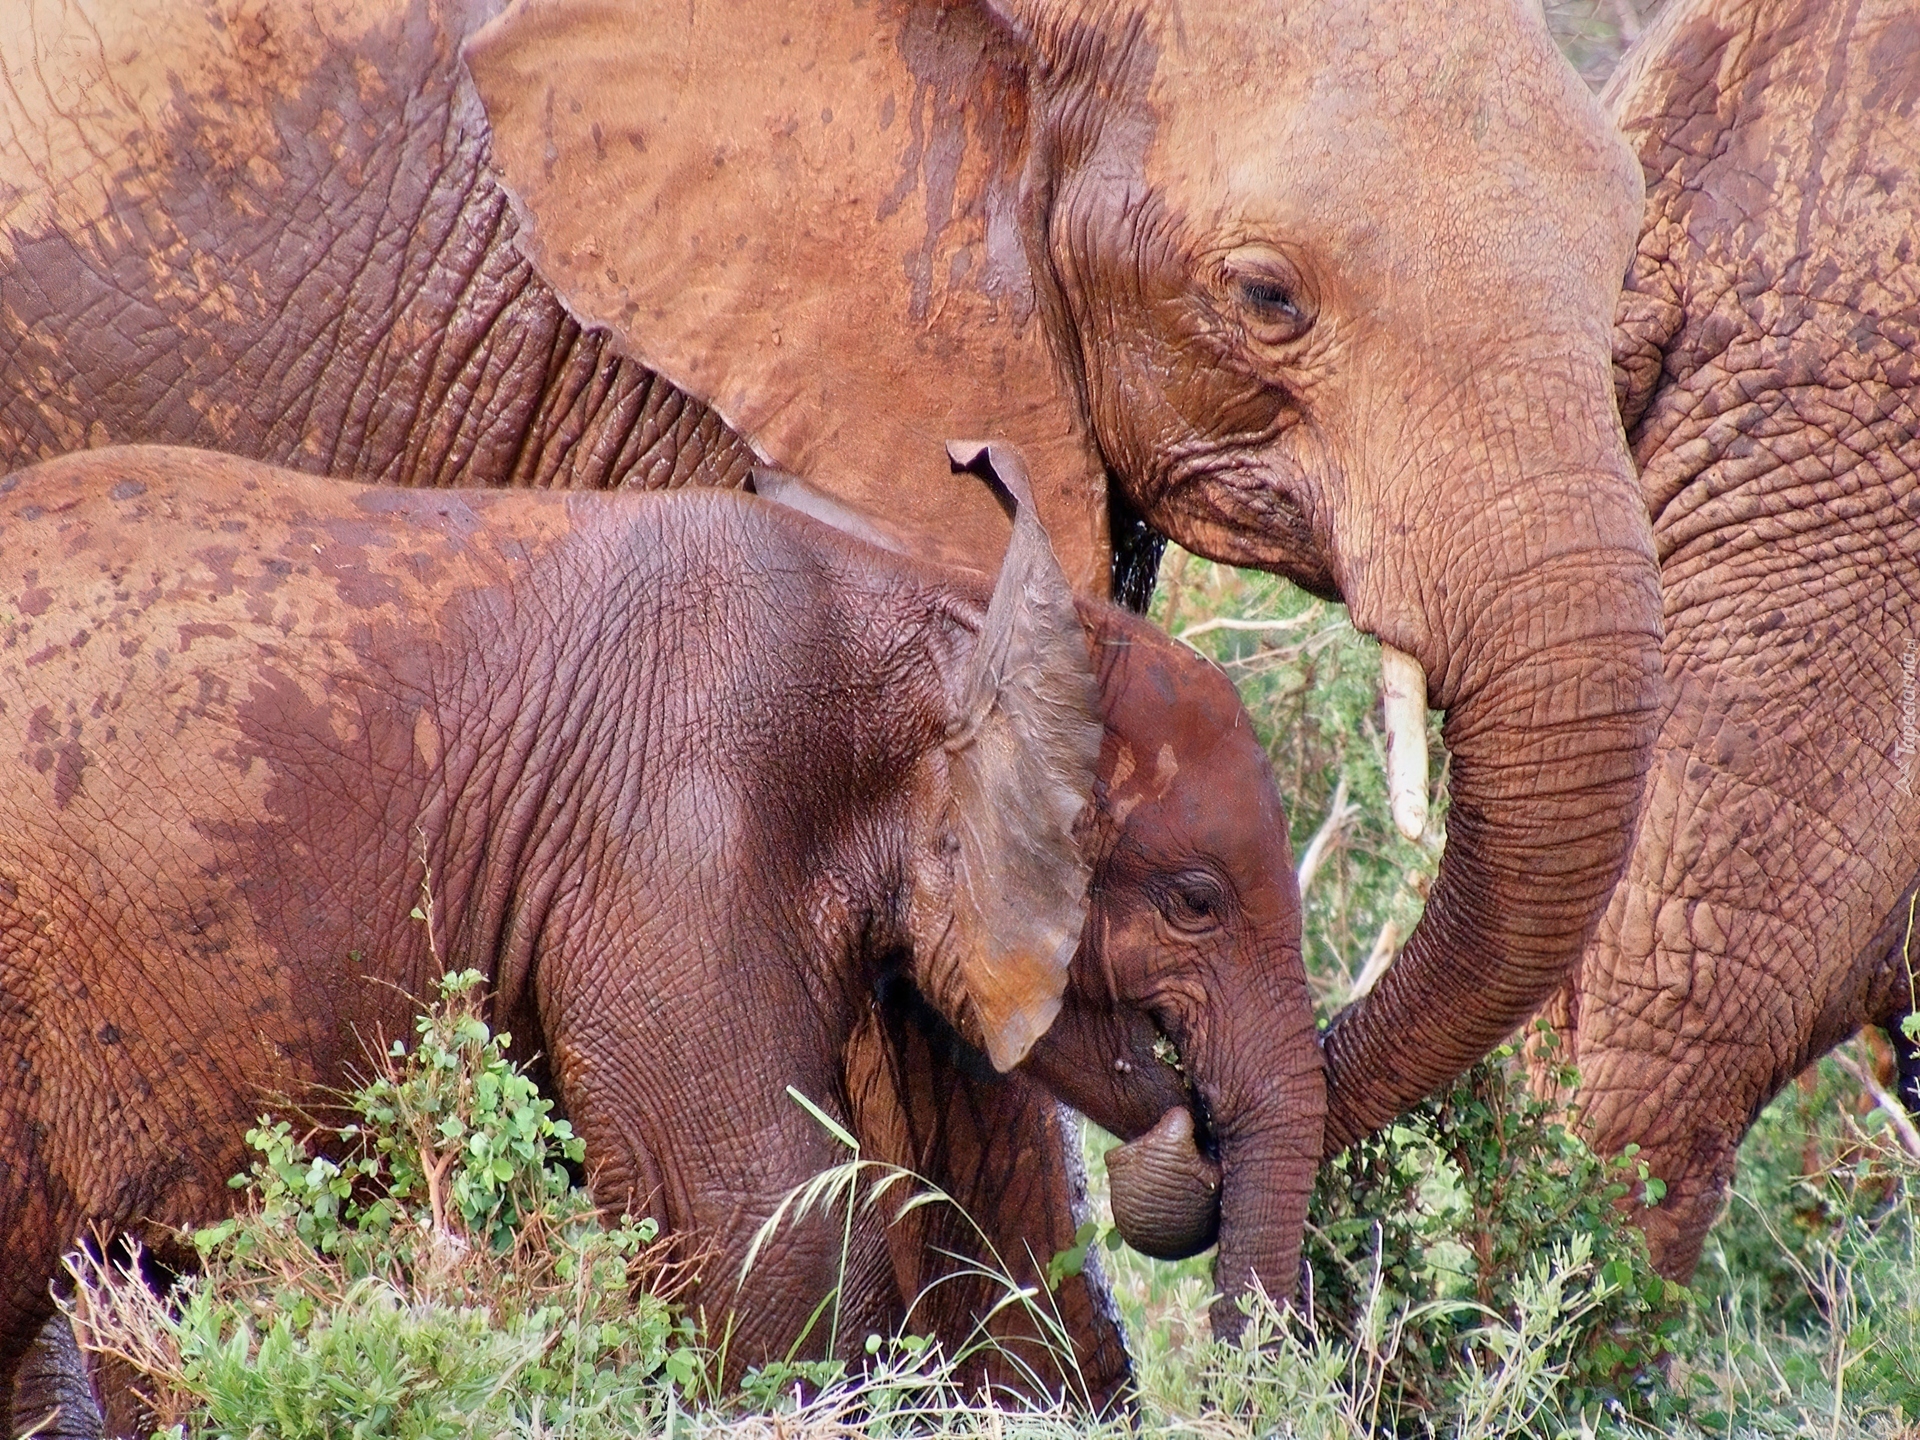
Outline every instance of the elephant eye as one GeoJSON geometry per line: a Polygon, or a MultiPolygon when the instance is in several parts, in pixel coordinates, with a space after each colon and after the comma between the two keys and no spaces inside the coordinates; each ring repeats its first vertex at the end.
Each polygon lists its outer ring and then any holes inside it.
{"type": "Polygon", "coordinates": [[[1250,309],[1277,320],[1296,320],[1301,312],[1289,288],[1276,281],[1250,278],[1240,281],[1239,292],[1243,303],[1250,309]]]}
{"type": "Polygon", "coordinates": [[[1158,908],[1170,925],[1188,934],[1203,935],[1217,929],[1225,918],[1226,900],[1219,886],[1209,878],[1201,875],[1180,875],[1169,878],[1157,895],[1158,908]]]}
{"type": "Polygon", "coordinates": [[[1228,288],[1245,329],[1254,340],[1267,345],[1285,345],[1302,337],[1314,322],[1314,307],[1306,287],[1294,265],[1283,255],[1263,247],[1234,253],[1226,262],[1228,288]]]}

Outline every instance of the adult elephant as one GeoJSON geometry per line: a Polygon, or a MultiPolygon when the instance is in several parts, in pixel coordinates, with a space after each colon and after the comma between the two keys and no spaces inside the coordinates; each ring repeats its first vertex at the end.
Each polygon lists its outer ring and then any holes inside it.
{"type": "Polygon", "coordinates": [[[1689,1275],[1731,1178],[1738,1144],[1757,1112],[1803,1066],[1866,1023],[1890,1024],[1915,1009],[1913,906],[1920,859],[1915,673],[1920,631],[1920,201],[1920,21],[1910,0],[1696,0],[1668,11],[1618,76],[1608,99],[1646,169],[1648,216],[1622,305],[1616,352],[1623,408],[1660,554],[1670,691],[1628,870],[1576,975],[1551,1011],[1571,1036],[1592,1135],[1610,1150],[1635,1142],[1667,1194],[1644,1218],[1656,1261],[1668,1275],[1689,1275]]]}
{"type": "Polygon", "coordinates": [[[1382,1122],[1472,1061],[1549,994],[1577,953],[1619,872],[1655,721],[1660,607],[1647,527],[1613,410],[1607,328],[1640,213],[1636,170],[1530,6],[1471,0],[1446,20],[1384,0],[1083,5],[1067,0],[889,0],[871,5],[541,2],[502,14],[460,60],[490,1],[80,0],[52,11],[12,0],[0,31],[0,465],[107,441],[176,441],[366,479],[590,484],[737,479],[752,449],[919,534],[929,552],[991,566],[1004,544],[1005,518],[946,471],[938,440],[960,433],[1005,434],[1031,458],[1042,512],[1079,587],[1104,590],[1113,546],[1144,521],[1203,555],[1280,572],[1348,604],[1355,623],[1416,661],[1453,753],[1449,846],[1424,921],[1389,976],[1329,1031],[1332,1148],[1382,1122]]]}

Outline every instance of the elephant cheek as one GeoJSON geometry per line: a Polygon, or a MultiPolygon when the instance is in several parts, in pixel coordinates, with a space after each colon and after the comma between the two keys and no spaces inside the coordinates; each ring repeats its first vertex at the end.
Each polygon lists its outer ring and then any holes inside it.
{"type": "Polygon", "coordinates": [[[1202,1154],[1194,1142],[1192,1116],[1185,1106],[1169,1109],[1152,1129],[1132,1143],[1112,1149],[1106,1157],[1115,1227],[1130,1246],[1154,1259],[1175,1260],[1195,1255],[1215,1244],[1220,1224],[1221,1168],[1202,1154]]]}

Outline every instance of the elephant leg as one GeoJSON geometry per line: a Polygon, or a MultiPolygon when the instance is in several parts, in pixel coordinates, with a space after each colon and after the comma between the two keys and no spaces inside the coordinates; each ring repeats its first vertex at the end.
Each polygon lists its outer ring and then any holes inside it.
{"type": "Polygon", "coordinates": [[[1769,967],[1793,965],[1810,937],[1781,935],[1765,911],[1770,881],[1744,860],[1749,851],[1784,851],[1787,837],[1776,833],[1775,800],[1722,767],[1699,762],[1686,745],[1675,743],[1671,721],[1659,748],[1627,870],[1554,1018],[1573,1029],[1581,1118],[1596,1149],[1617,1153],[1630,1144],[1666,1189],[1662,1202],[1641,1216],[1655,1264],[1666,1276],[1688,1276],[1730,1182],[1739,1141],[1758,1106],[1797,1071],[1811,1015],[1803,1011],[1807,988],[1790,986],[1769,967]]]}
{"type": "Polygon", "coordinates": [[[1688,1060],[1664,1054],[1652,1060],[1636,1051],[1614,1050],[1598,1055],[1587,1053],[1581,1059],[1583,1109],[1593,1146],[1602,1152],[1618,1153],[1629,1144],[1639,1145],[1638,1158],[1667,1187],[1660,1204],[1637,1210],[1655,1268],[1663,1275],[1685,1279],[1696,1269],[1706,1235],[1722,1209],[1734,1178],[1739,1144],[1752,1118],[1770,1092],[1737,1073],[1727,1073],[1704,1058],[1688,1060]],[[1650,1108],[1664,1101],[1671,1106],[1672,1119],[1658,1126],[1645,1124],[1640,1107],[1613,1103],[1628,1092],[1636,1095],[1650,1108]]]}
{"type": "Polygon", "coordinates": [[[1564,1104],[1573,1101],[1575,1097],[1565,1092],[1561,1083],[1563,1068],[1573,1063],[1578,1044],[1578,1011],[1580,995],[1580,971],[1577,965],[1567,979],[1542,1007],[1532,1024],[1520,1033],[1521,1057],[1530,1091],[1539,1098],[1564,1104]]]}
{"type": "Polygon", "coordinates": [[[698,1277],[687,1302],[724,1358],[723,1384],[734,1384],[746,1368],[788,1358],[856,1357],[869,1333],[891,1333],[898,1320],[883,1229],[871,1210],[859,1202],[849,1236],[842,1202],[785,1221],[743,1271],[753,1238],[784,1197],[852,1155],[786,1092],[790,1086],[845,1126],[841,1078],[804,985],[773,965],[763,965],[754,1006],[720,1008],[689,1024],[684,1007],[666,1023],[643,976],[562,977],[539,1000],[554,1081],[567,1117],[584,1144],[594,1197],[603,1207],[656,1218],[698,1277]]]}
{"type": "MultiPolygon", "coordinates": [[[[1596,966],[1591,954],[1581,975],[1579,1059],[1582,1110],[1595,1148],[1617,1153],[1630,1143],[1640,1146],[1638,1157],[1667,1187],[1662,1203],[1641,1213],[1655,1267],[1672,1278],[1689,1277],[1734,1179],[1739,1144],[1763,1108],[1812,1061],[1888,1011],[1888,996],[1906,996],[1905,966],[1898,946],[1889,953],[1883,929],[1850,963],[1827,963],[1801,977],[1780,974],[1761,960],[1807,953],[1815,941],[1775,918],[1747,916],[1748,930],[1756,936],[1735,956],[1675,952],[1661,964],[1681,965],[1697,989],[1656,1027],[1644,1018],[1662,1010],[1662,996],[1639,979],[1596,966]],[[1717,1000],[1710,986],[1727,990],[1717,1000]]],[[[1893,1018],[1883,1022],[1893,1043],[1903,1099],[1912,1111],[1920,1086],[1916,1049],[1893,1018]]]]}
{"type": "MultiPolygon", "coordinates": [[[[723,1384],[734,1385],[746,1368],[789,1358],[854,1357],[868,1334],[890,1334],[898,1321],[884,1236],[869,1211],[859,1207],[849,1237],[843,1199],[803,1217],[788,1217],[745,1268],[747,1250],[780,1201],[816,1176],[852,1157],[774,1083],[752,1103],[738,1093],[714,1102],[728,1119],[727,1133],[718,1135],[689,1102],[664,1113],[681,1134],[668,1136],[630,1114],[629,1077],[606,1073],[607,1088],[568,1085],[568,1056],[560,1051],[565,1108],[584,1143],[596,1201],[611,1209],[654,1215],[699,1279],[687,1302],[724,1358],[723,1384]]],[[[831,1114],[838,1108],[832,1087],[795,1080],[795,1087],[831,1114]]],[[[715,1095],[724,1093],[718,1080],[703,1087],[715,1095]]]]}
{"type": "Polygon", "coordinates": [[[1874,1016],[1885,1032],[1893,1052],[1899,1097],[1909,1114],[1920,1119],[1920,1029],[1910,1038],[1906,1026],[1911,1016],[1920,1015],[1920,876],[1915,877],[1883,926],[1885,957],[1881,965],[1881,1002],[1874,1016]]]}
{"type": "MultiPolygon", "coordinates": [[[[61,1248],[44,1170],[29,1147],[23,1164],[7,1165],[6,1155],[21,1156],[23,1147],[8,1143],[0,1148],[0,1176],[8,1182],[0,1187],[0,1416],[17,1429],[19,1418],[38,1419],[23,1409],[23,1404],[37,1404],[45,1389],[33,1378],[44,1371],[28,1358],[43,1325],[57,1313],[50,1288],[61,1248]]],[[[0,1136],[6,1135],[12,1127],[3,1127],[0,1136]]]]}
{"type": "Polygon", "coordinates": [[[22,1434],[38,1425],[33,1434],[52,1440],[97,1440],[107,1432],[86,1358],[81,1354],[66,1317],[56,1314],[45,1321],[18,1370],[12,1410],[12,1434],[22,1434]]]}
{"type": "MultiPolygon", "coordinates": [[[[55,1397],[61,1406],[61,1420],[43,1434],[77,1440],[111,1436],[113,1440],[134,1440],[157,1433],[158,1421],[145,1397],[152,1382],[119,1356],[80,1349],[84,1326],[78,1331],[62,1316],[53,1316],[42,1329],[25,1365],[39,1368],[57,1390],[55,1397]]],[[[189,1255],[162,1237],[151,1236],[138,1250],[138,1277],[155,1295],[163,1295],[179,1280],[189,1255]]],[[[116,1271],[130,1264],[135,1252],[118,1240],[107,1247],[108,1262],[116,1271]]],[[[16,1415],[29,1414],[26,1404],[16,1402],[16,1415]]]]}
{"type": "Polygon", "coordinates": [[[1063,1397],[1103,1410],[1119,1398],[1132,1380],[1125,1340],[1096,1252],[1089,1252],[1083,1271],[1049,1292],[1045,1273],[1052,1258],[1073,1245],[1078,1226],[1089,1217],[1079,1136],[1068,1112],[1047,1091],[1021,1072],[998,1076],[925,1007],[908,1003],[875,1010],[856,1032],[847,1054],[848,1089],[862,1150],[913,1171],[952,1198],[957,1208],[938,1206],[917,1210],[888,1232],[897,1286],[908,1308],[907,1329],[939,1339],[949,1355],[972,1354],[964,1369],[973,1381],[1020,1394],[1063,1397]],[[993,1306],[1006,1295],[1002,1282],[956,1273],[947,1255],[968,1257],[1034,1295],[1033,1305],[993,1306]]]}
{"type": "Polygon", "coordinates": [[[973,1078],[960,1074],[948,1097],[937,1181],[982,1226],[1009,1275],[1021,1286],[1034,1288],[1044,1315],[1063,1332],[1072,1349],[1070,1368],[1043,1316],[1018,1305],[1000,1310],[988,1325],[997,1347],[989,1353],[985,1380],[1024,1392],[1034,1377],[1045,1390],[1105,1409],[1129,1387],[1132,1377],[1126,1342],[1098,1250],[1088,1250],[1080,1275],[1066,1277],[1049,1296],[1045,1284],[1050,1259],[1073,1246],[1078,1226],[1091,1218],[1080,1135],[1069,1111],[1027,1076],[973,1078]]]}
{"type": "Polygon", "coordinates": [[[52,1407],[47,1401],[48,1357],[38,1353],[38,1338],[42,1327],[58,1314],[50,1299],[43,1308],[14,1307],[0,1319],[0,1418],[7,1420],[6,1436],[16,1435],[41,1420],[52,1407]]]}
{"type": "MultiPolygon", "coordinates": [[[[1806,1065],[1858,1028],[1873,1011],[1869,999],[1878,952],[1858,950],[1850,963],[1822,963],[1830,938],[1818,909],[1792,897],[1780,906],[1752,900],[1736,861],[1664,872],[1658,886],[1630,870],[1580,971],[1575,1059],[1583,1121],[1597,1149],[1617,1153],[1633,1143],[1640,1159],[1667,1187],[1662,1201],[1641,1215],[1654,1262],[1663,1275],[1689,1277],[1734,1178],[1738,1146],[1760,1110],[1806,1065]]],[[[1749,829],[1735,854],[1765,852],[1768,839],[1749,829]]],[[[1828,855],[1816,861],[1830,875],[1840,862],[1828,855]]]]}
{"type": "MultiPolygon", "coordinates": [[[[1805,690],[1797,650],[1755,654],[1674,662],[1675,704],[1661,735],[1629,864],[1580,967],[1571,1006],[1585,1123],[1598,1147],[1616,1152],[1631,1142],[1667,1188],[1663,1202],[1644,1216],[1655,1263],[1670,1277],[1688,1276],[1733,1176],[1736,1149],[1760,1109],[1811,1061],[1861,1028],[1906,1005],[1907,983],[1888,961],[1900,951],[1891,920],[1912,882],[1920,814],[1910,799],[1889,805],[1896,778],[1884,752],[1857,737],[1888,736],[1896,686],[1884,679],[1878,696],[1864,681],[1865,666],[1805,690]]],[[[1705,644],[1712,638],[1680,612],[1669,619],[1670,642],[1705,644]]]]}

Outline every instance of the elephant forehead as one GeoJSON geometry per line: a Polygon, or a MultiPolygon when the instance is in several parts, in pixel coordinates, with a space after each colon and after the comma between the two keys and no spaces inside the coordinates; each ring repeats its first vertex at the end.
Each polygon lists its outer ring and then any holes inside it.
{"type": "Polygon", "coordinates": [[[1637,233],[1641,192],[1637,166],[1536,18],[1505,2],[1457,7],[1442,26],[1428,15],[1383,5],[1185,7],[1163,37],[1148,93],[1156,127],[1144,162],[1150,184],[1196,226],[1244,229],[1248,239],[1295,235],[1318,241],[1343,262],[1414,272],[1423,278],[1482,265],[1508,271],[1550,255],[1564,268],[1618,277],[1637,233]]]}
{"type": "Polygon", "coordinates": [[[1249,841],[1259,847],[1286,840],[1285,818],[1264,752],[1232,682],[1212,663],[1186,648],[1161,641],[1113,648],[1114,673],[1108,680],[1120,702],[1110,707],[1107,760],[1110,807],[1118,824],[1177,831],[1183,841],[1228,855],[1249,841]]]}
{"type": "Polygon", "coordinates": [[[1168,777],[1177,772],[1155,758],[1171,743],[1177,757],[1199,754],[1226,741],[1253,743],[1251,728],[1238,693],[1229,678],[1216,665],[1188,647],[1146,632],[1142,624],[1134,643],[1103,647],[1103,657],[1111,668],[1105,683],[1115,696],[1109,723],[1128,743],[1137,768],[1165,772],[1168,777]]]}

